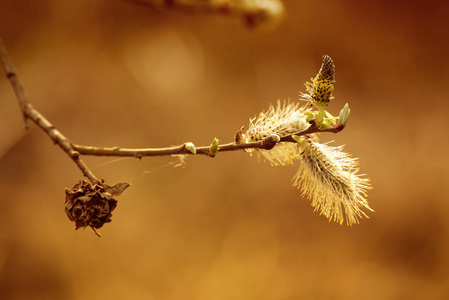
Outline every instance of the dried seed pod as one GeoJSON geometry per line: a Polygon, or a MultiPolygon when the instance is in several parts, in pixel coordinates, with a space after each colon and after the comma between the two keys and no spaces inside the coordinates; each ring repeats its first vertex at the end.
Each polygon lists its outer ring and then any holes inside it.
{"type": "Polygon", "coordinates": [[[71,189],[66,189],[65,208],[68,218],[76,224],[76,229],[89,226],[98,234],[95,230],[102,227],[106,223],[111,222],[112,211],[117,207],[117,201],[113,197],[119,195],[130,185],[127,183],[119,183],[111,187],[105,184],[101,185],[93,185],[83,179],[71,189]]]}

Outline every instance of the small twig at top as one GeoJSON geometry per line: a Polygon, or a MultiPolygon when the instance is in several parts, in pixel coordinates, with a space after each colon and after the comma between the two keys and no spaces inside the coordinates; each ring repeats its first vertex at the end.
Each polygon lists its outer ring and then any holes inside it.
{"type": "Polygon", "coordinates": [[[159,10],[166,9],[174,10],[189,13],[202,13],[217,14],[242,17],[248,26],[255,26],[262,22],[267,22],[278,19],[281,19],[284,13],[284,6],[281,0],[266,0],[262,2],[252,1],[254,0],[228,0],[224,1],[206,0],[125,0],[125,1],[136,4],[159,10]]]}

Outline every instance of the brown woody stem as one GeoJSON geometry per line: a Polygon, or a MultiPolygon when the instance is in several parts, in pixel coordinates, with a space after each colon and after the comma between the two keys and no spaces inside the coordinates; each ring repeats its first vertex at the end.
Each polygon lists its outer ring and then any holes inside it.
{"type": "MultiPolygon", "coordinates": [[[[29,101],[17,72],[13,63],[7,52],[2,40],[0,38],[0,59],[9,80],[15,93],[24,118],[26,128],[28,128],[28,120],[32,121],[45,132],[52,140],[56,144],[72,159],[85,176],[94,184],[101,184],[101,183],[78,156],[82,155],[132,157],[141,158],[147,156],[189,155],[193,154],[185,148],[185,144],[178,146],[163,148],[140,148],[100,147],[74,144],[58,130],[40,113],[31,105],[29,101]]],[[[218,152],[233,151],[255,148],[269,150],[273,148],[278,142],[296,142],[292,136],[300,136],[314,133],[327,132],[331,132],[336,133],[344,129],[344,125],[340,125],[334,128],[322,129],[317,128],[313,122],[306,130],[294,134],[281,137],[277,141],[272,135],[260,141],[248,143],[231,143],[219,145],[218,152]]],[[[213,157],[216,155],[210,155],[210,146],[204,146],[200,147],[196,147],[196,153],[213,157]]]]}
{"type": "MultiPolygon", "coordinates": [[[[184,145],[162,148],[134,148],[106,147],[85,146],[83,145],[72,144],[73,149],[80,153],[78,154],[96,156],[110,156],[133,157],[140,158],[148,156],[186,155],[192,155],[192,153],[185,149],[184,145]]],[[[269,150],[273,148],[273,143],[276,143],[272,137],[268,137],[263,140],[250,143],[228,143],[219,145],[218,152],[233,151],[255,148],[269,150]]],[[[343,130],[344,126],[339,126],[335,128],[319,129],[312,125],[307,129],[292,135],[300,136],[314,133],[325,132],[331,132],[336,133],[343,130]]],[[[210,156],[209,150],[210,146],[202,146],[200,147],[196,147],[196,156],[197,154],[210,156]]],[[[291,135],[281,137],[280,142],[296,142],[291,135]]]]}
{"type": "Polygon", "coordinates": [[[0,38],[0,59],[7,76],[15,93],[24,118],[26,128],[28,128],[28,120],[32,121],[45,132],[53,141],[56,144],[71,158],[86,177],[94,184],[100,184],[100,182],[79,157],[79,153],[73,149],[71,142],[58,130],[40,113],[30,104],[17,71],[11,59],[8,55],[2,40],[0,38]]]}
{"type": "Polygon", "coordinates": [[[266,3],[267,1],[259,3],[259,2],[252,0],[224,1],[206,0],[128,0],[124,0],[128,2],[159,10],[167,9],[189,13],[196,13],[219,14],[227,16],[234,16],[242,18],[245,20],[248,26],[255,26],[261,23],[281,18],[284,10],[283,4],[281,0],[269,0],[270,3],[266,3]]]}

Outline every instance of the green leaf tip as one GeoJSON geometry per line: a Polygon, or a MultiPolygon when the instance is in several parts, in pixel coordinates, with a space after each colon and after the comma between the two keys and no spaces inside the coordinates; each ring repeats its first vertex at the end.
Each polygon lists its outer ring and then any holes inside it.
{"type": "Polygon", "coordinates": [[[347,122],[349,118],[350,113],[350,109],[348,104],[347,102],[341,111],[340,110],[339,119],[339,125],[346,125],[347,122]]]}
{"type": "Polygon", "coordinates": [[[297,143],[302,144],[305,140],[303,137],[295,135],[292,135],[292,137],[297,143]]]}

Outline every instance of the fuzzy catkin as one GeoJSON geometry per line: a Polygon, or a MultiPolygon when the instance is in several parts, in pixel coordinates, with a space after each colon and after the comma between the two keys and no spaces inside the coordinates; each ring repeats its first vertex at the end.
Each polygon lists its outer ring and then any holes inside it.
{"type": "MultiPolygon", "coordinates": [[[[335,122],[335,118],[326,112],[326,107],[333,98],[333,94],[335,79],[335,66],[330,56],[324,55],[321,67],[317,75],[305,84],[307,93],[300,93],[301,99],[309,102],[307,106],[302,107],[297,103],[277,101],[277,106],[271,106],[257,117],[250,120],[250,127],[246,133],[242,134],[243,138],[235,141],[253,142],[263,140],[267,137],[275,135],[281,137],[290,136],[297,142],[279,142],[271,150],[259,149],[246,150],[251,153],[257,153],[258,158],[262,157],[275,166],[284,166],[293,164],[295,160],[299,160],[300,164],[297,172],[292,180],[294,186],[301,190],[303,196],[309,199],[313,207],[327,218],[342,224],[346,221],[348,225],[359,223],[359,218],[368,217],[363,210],[372,210],[369,206],[367,199],[367,190],[371,189],[368,178],[358,174],[358,162],[343,151],[343,147],[332,147],[325,144],[320,144],[316,134],[310,134],[303,136],[297,136],[313,125],[318,129],[327,124],[325,121],[335,122]]],[[[345,126],[350,111],[347,103],[338,117],[339,126],[345,126]]]]}
{"type": "MultiPolygon", "coordinates": [[[[269,109],[260,113],[258,117],[251,119],[249,128],[245,135],[245,142],[250,142],[259,141],[273,134],[279,135],[280,137],[300,132],[306,129],[311,125],[306,122],[306,116],[303,109],[299,103],[295,103],[288,101],[282,101],[278,100],[276,106],[270,105],[269,109]]],[[[262,157],[267,160],[274,166],[284,166],[293,164],[294,160],[299,159],[297,147],[294,143],[279,143],[272,150],[256,149],[250,150],[251,153],[255,152],[259,158],[262,157]]]]}
{"type": "MultiPolygon", "coordinates": [[[[293,164],[295,160],[299,160],[299,168],[293,179],[293,185],[302,191],[302,195],[309,199],[313,207],[327,218],[342,224],[346,221],[348,225],[359,223],[359,218],[368,217],[362,209],[371,210],[367,201],[366,196],[367,190],[371,188],[368,179],[358,175],[357,160],[342,151],[344,147],[332,147],[325,144],[320,144],[316,134],[312,134],[299,138],[297,143],[287,142],[280,142],[272,150],[252,149],[249,153],[255,153],[269,162],[274,166],[284,166],[293,164]]],[[[301,107],[298,103],[294,103],[287,101],[278,101],[276,106],[271,105],[268,110],[260,113],[258,117],[251,119],[249,129],[244,135],[245,142],[259,141],[273,134],[281,136],[291,135],[305,130],[311,125],[306,120],[305,107],[301,107]]]]}
{"type": "Polygon", "coordinates": [[[366,209],[372,211],[366,199],[366,191],[371,188],[369,180],[358,175],[357,161],[346,153],[342,151],[342,147],[331,147],[325,144],[321,144],[309,138],[302,138],[298,144],[298,148],[300,152],[300,165],[298,171],[292,180],[293,185],[301,189],[303,196],[305,196],[310,200],[313,207],[327,218],[342,224],[345,222],[350,225],[359,223],[359,218],[368,216],[364,213],[362,209],[366,209]]]}

